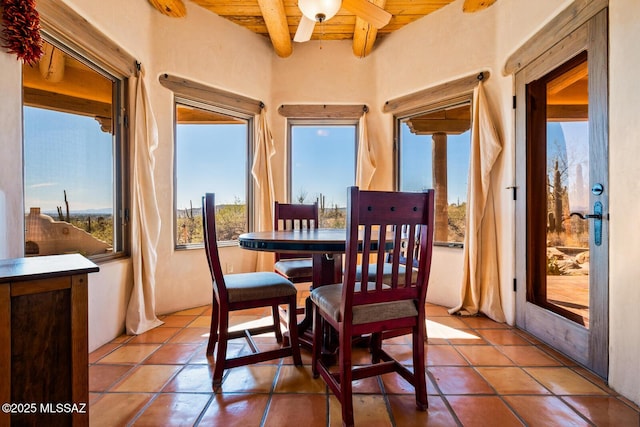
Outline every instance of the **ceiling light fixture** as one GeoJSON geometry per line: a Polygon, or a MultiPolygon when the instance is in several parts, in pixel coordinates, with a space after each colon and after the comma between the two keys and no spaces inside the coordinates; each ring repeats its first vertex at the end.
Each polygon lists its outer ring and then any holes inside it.
{"type": "Polygon", "coordinates": [[[313,21],[319,22],[323,22],[335,16],[341,6],[341,0],[298,0],[298,6],[304,16],[313,21]]]}

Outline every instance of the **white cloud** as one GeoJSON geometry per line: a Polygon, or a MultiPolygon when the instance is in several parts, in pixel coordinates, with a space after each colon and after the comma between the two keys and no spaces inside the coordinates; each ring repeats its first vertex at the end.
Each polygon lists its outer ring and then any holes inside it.
{"type": "Polygon", "coordinates": [[[29,187],[32,188],[37,188],[46,187],[50,187],[58,185],[58,183],[54,182],[46,182],[44,183],[34,184],[29,187]]]}

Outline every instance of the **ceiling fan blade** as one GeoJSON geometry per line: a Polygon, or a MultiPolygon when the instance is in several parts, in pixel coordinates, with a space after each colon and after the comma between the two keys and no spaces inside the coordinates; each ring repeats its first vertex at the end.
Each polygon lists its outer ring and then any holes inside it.
{"type": "Polygon", "coordinates": [[[312,20],[303,15],[302,16],[300,22],[294,37],[294,42],[305,42],[310,40],[315,26],[315,21],[312,20]]]}
{"type": "Polygon", "coordinates": [[[342,6],[352,13],[365,20],[376,28],[380,29],[388,24],[392,16],[390,13],[367,0],[342,0],[342,6]]]}

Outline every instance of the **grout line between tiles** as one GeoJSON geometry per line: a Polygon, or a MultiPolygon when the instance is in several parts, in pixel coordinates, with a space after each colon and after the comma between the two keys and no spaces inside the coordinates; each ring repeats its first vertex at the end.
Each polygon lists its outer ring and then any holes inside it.
{"type": "Polygon", "coordinates": [[[260,427],[264,427],[270,409],[273,396],[280,374],[284,358],[280,358],[277,369],[268,394],[268,397],[260,424],[260,427]]]}
{"type": "Polygon", "coordinates": [[[126,426],[132,426],[139,418],[157,398],[159,393],[153,393],[152,397],[149,400],[145,405],[143,405],[137,413],[127,421],[126,426]]]}
{"type": "Polygon", "coordinates": [[[193,427],[199,426],[199,425],[204,416],[207,412],[213,401],[215,397],[215,393],[210,393],[209,399],[207,403],[204,406],[202,410],[194,422],[193,427]]]}
{"type": "Polygon", "coordinates": [[[427,377],[428,376],[437,392],[436,396],[441,398],[445,406],[456,423],[457,427],[463,427],[463,425],[456,414],[445,395],[440,388],[435,378],[431,372],[426,368],[427,377]]]}

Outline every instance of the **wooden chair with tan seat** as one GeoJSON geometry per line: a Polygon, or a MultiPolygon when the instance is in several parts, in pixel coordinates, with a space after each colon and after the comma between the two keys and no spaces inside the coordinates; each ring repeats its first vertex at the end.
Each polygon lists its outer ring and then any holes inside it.
{"type": "MultiPolygon", "coordinates": [[[[317,202],[313,204],[283,204],[276,201],[274,207],[274,230],[314,229],[318,229],[318,206],[317,202]]],[[[275,253],[275,258],[274,271],[295,283],[304,282],[312,281],[312,262],[311,255],[306,253],[275,253]]]]}
{"type": "MultiPolygon", "coordinates": [[[[416,234],[414,241],[414,245],[412,248],[408,247],[408,241],[406,226],[403,230],[403,239],[401,242],[402,247],[399,256],[398,278],[399,284],[403,284],[406,274],[407,252],[420,249],[415,243],[419,243],[420,239],[419,237],[420,229],[418,228],[415,230],[416,234]]],[[[383,278],[383,283],[387,283],[392,279],[393,269],[393,265],[391,262],[392,253],[387,253],[385,257],[385,261],[382,268],[383,278]]],[[[383,334],[383,338],[390,338],[405,335],[411,333],[410,327],[403,330],[402,329],[391,331],[387,331],[383,334]]],[[[412,270],[412,280],[417,280],[418,266],[418,260],[415,256],[410,258],[413,260],[412,270]]],[[[372,263],[369,267],[369,282],[375,282],[377,271],[376,265],[372,263]]],[[[361,281],[362,266],[358,265],[356,269],[356,281],[361,281]]],[[[426,330],[426,323],[425,326],[425,340],[427,339],[426,330]]]]}
{"type": "Polygon", "coordinates": [[[213,381],[214,390],[222,384],[223,370],[227,369],[292,355],[295,365],[302,366],[297,334],[296,319],[296,289],[292,282],[278,274],[271,272],[258,272],[223,275],[217,245],[215,217],[215,197],[213,193],[207,193],[203,198],[203,221],[205,250],[213,282],[212,312],[210,334],[206,354],[212,356],[217,343],[213,381]],[[259,307],[271,307],[273,324],[241,331],[229,331],[229,312],[259,307]],[[289,346],[267,351],[260,352],[251,335],[269,332],[274,332],[279,343],[282,341],[278,308],[282,303],[288,305],[289,338],[289,346]],[[246,338],[253,353],[232,358],[227,358],[227,345],[229,340],[242,337],[246,338]]]}
{"type": "MultiPolygon", "coordinates": [[[[403,229],[403,239],[401,243],[403,245],[399,257],[400,265],[398,269],[398,274],[401,281],[401,285],[406,272],[406,268],[407,256],[406,252],[411,250],[415,251],[419,247],[408,248],[408,241],[407,230],[405,226],[403,229]]],[[[387,253],[385,256],[385,261],[383,265],[383,281],[391,281],[393,264],[391,262],[391,253],[387,253]]],[[[372,263],[369,267],[369,281],[375,281],[377,271],[375,265],[372,263]]],[[[418,260],[413,257],[412,274],[413,274],[412,279],[417,280],[417,274],[418,260]]],[[[361,281],[362,268],[359,264],[356,269],[356,280],[361,281]]],[[[419,230],[418,228],[414,241],[419,243],[419,230]]]]}
{"type": "Polygon", "coordinates": [[[431,263],[433,239],[433,213],[434,199],[432,190],[422,193],[361,191],[356,187],[351,187],[348,194],[345,272],[342,283],[317,287],[311,293],[314,310],[314,341],[312,359],[313,376],[321,376],[342,405],[343,426],[354,426],[352,381],[393,372],[397,373],[414,386],[418,410],[424,410],[428,407],[425,371],[425,303],[431,263]],[[385,351],[382,346],[383,333],[408,329],[412,332],[413,371],[409,370],[385,351]],[[352,337],[371,334],[371,365],[352,366],[352,337]],[[338,371],[331,369],[321,356],[322,337],[332,335],[323,331],[325,327],[333,328],[338,338],[338,371]],[[403,275],[399,275],[402,250],[417,245],[416,251],[404,250],[407,257],[404,265],[413,265],[417,259],[417,276],[413,275],[412,268],[405,269],[403,275]],[[384,280],[385,251],[390,250],[391,280],[384,280]],[[358,266],[370,282],[361,286],[356,274],[358,266]],[[380,261],[373,265],[370,260],[375,257],[380,261]],[[368,270],[373,267],[376,274],[368,270]],[[406,246],[401,243],[407,238],[406,246]]]}

